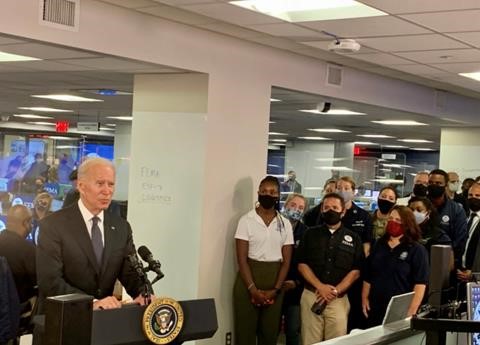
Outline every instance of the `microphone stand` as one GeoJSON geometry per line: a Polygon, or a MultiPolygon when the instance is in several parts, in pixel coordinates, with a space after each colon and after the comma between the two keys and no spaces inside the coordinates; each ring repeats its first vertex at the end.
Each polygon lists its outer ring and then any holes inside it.
{"type": "Polygon", "coordinates": [[[136,271],[141,281],[143,286],[143,290],[142,295],[145,304],[147,305],[151,303],[151,296],[153,293],[152,283],[150,282],[146,273],[150,269],[144,268],[142,262],[138,258],[136,254],[130,254],[128,258],[135,271],[136,271]]]}

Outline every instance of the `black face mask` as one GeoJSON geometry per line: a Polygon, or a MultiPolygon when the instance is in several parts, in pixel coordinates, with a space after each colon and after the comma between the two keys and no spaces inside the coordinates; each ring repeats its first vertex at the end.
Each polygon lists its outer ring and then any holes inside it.
{"type": "Polygon", "coordinates": [[[426,197],[427,195],[427,190],[428,190],[427,186],[426,186],[422,184],[415,184],[413,189],[413,193],[415,196],[422,197],[426,197]]]}
{"type": "Polygon", "coordinates": [[[476,212],[480,211],[480,199],[475,198],[471,197],[473,198],[468,198],[467,203],[469,208],[472,212],[476,212]]]}
{"type": "Polygon", "coordinates": [[[445,186],[433,185],[429,185],[428,188],[428,197],[431,199],[437,199],[443,196],[445,192],[445,186]]]}
{"type": "Polygon", "coordinates": [[[378,199],[378,208],[382,214],[387,214],[395,204],[394,202],[388,200],[382,199],[378,199]]]}
{"type": "Polygon", "coordinates": [[[336,224],[340,222],[341,220],[341,212],[337,212],[333,210],[330,210],[326,212],[322,212],[322,218],[323,220],[326,224],[331,226],[336,224]]]}
{"type": "Polygon", "coordinates": [[[277,204],[278,198],[270,195],[260,195],[262,194],[258,195],[258,201],[262,207],[262,208],[266,209],[270,209],[274,207],[277,204]]]}

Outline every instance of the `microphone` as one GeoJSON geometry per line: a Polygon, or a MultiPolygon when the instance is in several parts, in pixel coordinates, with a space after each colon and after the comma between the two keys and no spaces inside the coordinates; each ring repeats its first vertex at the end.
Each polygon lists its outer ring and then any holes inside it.
{"type": "Polygon", "coordinates": [[[143,266],[141,262],[139,261],[137,256],[135,252],[131,254],[126,257],[133,268],[141,278],[146,276],[145,275],[145,274],[143,266]]]}
{"type": "Polygon", "coordinates": [[[148,263],[148,270],[155,272],[157,276],[152,283],[153,284],[157,281],[164,277],[164,275],[162,271],[161,270],[161,265],[159,261],[154,259],[152,254],[150,250],[145,246],[140,246],[138,249],[138,253],[143,260],[148,263]]]}

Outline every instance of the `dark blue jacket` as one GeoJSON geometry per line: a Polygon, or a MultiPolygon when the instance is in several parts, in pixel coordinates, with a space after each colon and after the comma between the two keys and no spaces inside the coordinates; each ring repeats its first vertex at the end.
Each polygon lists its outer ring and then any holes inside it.
{"type": "Polygon", "coordinates": [[[19,325],[20,315],[20,304],[14,280],[9,267],[7,261],[4,257],[0,257],[0,335],[0,343],[3,343],[16,337],[19,325]]]}
{"type": "Polygon", "coordinates": [[[452,246],[454,253],[456,267],[459,267],[464,252],[468,234],[467,223],[467,218],[464,210],[462,206],[456,202],[448,198],[445,198],[446,200],[444,204],[437,209],[440,219],[440,226],[450,238],[452,242],[452,246]]]}

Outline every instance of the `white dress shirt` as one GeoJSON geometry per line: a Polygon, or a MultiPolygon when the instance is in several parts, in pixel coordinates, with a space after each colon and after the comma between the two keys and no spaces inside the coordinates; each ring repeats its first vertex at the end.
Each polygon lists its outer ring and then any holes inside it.
{"type": "MultiPolygon", "coordinates": [[[[86,225],[90,239],[92,238],[92,230],[93,220],[92,220],[95,215],[90,212],[83,203],[81,199],[78,200],[78,205],[84,221],[86,225]]],[[[98,214],[95,216],[99,218],[98,225],[98,226],[100,230],[101,231],[103,244],[105,245],[104,224],[103,225],[104,217],[104,212],[103,210],[98,214]]]]}

